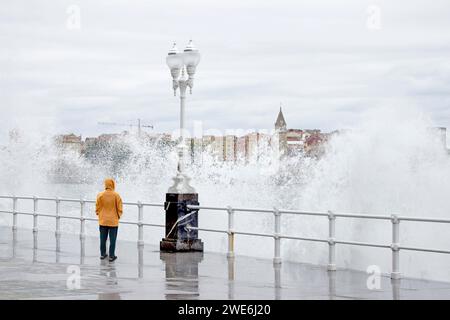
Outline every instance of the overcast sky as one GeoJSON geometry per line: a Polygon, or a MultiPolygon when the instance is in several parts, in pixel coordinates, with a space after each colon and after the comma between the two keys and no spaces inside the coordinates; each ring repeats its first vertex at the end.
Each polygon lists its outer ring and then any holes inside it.
{"type": "Polygon", "coordinates": [[[318,128],[326,131],[354,125],[365,110],[382,106],[415,105],[429,112],[436,125],[450,127],[450,0],[368,1],[361,0],[267,1],[228,0],[224,1],[181,1],[85,0],[79,1],[33,0],[2,0],[0,6],[0,106],[2,121],[0,128],[0,142],[5,141],[9,129],[19,126],[23,130],[47,130],[51,132],[72,132],[86,136],[119,131],[123,128],[99,127],[98,121],[128,122],[137,118],[154,125],[157,132],[171,131],[178,126],[179,100],[173,97],[170,74],[164,60],[174,40],[182,50],[191,37],[203,54],[197,71],[193,96],[188,96],[187,109],[188,124],[201,119],[204,129],[251,128],[272,128],[281,102],[289,128],[318,128]]]}

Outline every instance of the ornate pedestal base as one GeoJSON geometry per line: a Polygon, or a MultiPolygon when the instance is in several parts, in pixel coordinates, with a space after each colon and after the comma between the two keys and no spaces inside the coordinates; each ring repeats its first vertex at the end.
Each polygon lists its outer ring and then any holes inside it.
{"type": "Polygon", "coordinates": [[[166,235],[160,243],[160,251],[167,252],[198,251],[203,251],[203,242],[198,237],[198,230],[189,229],[192,227],[198,227],[198,210],[191,210],[187,208],[187,205],[198,205],[198,193],[167,193],[166,196],[165,208],[166,214],[166,227],[165,231],[166,235]]]}
{"type": "Polygon", "coordinates": [[[202,252],[203,250],[203,243],[200,239],[190,240],[181,240],[169,239],[165,238],[161,240],[160,245],[160,250],[164,252],[173,252],[194,251],[198,251],[202,252]]]}

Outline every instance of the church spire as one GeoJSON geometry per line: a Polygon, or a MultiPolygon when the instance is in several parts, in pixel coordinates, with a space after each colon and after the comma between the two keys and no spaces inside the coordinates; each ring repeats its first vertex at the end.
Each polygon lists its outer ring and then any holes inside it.
{"type": "Polygon", "coordinates": [[[280,108],[277,119],[275,123],[275,130],[286,130],[287,126],[286,122],[283,115],[281,103],[280,104],[280,108]]]}

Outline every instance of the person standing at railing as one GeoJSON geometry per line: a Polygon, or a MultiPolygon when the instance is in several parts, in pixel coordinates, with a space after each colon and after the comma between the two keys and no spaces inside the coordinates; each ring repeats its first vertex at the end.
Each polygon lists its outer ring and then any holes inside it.
{"type": "Polygon", "coordinates": [[[105,179],[104,183],[105,187],[105,190],[97,195],[96,206],[96,213],[99,220],[100,242],[100,251],[102,260],[106,259],[108,256],[106,252],[106,243],[109,235],[110,242],[109,251],[109,261],[111,262],[117,259],[115,253],[115,249],[118,230],[119,222],[123,212],[122,200],[119,194],[115,190],[115,183],[113,179],[105,179]]]}

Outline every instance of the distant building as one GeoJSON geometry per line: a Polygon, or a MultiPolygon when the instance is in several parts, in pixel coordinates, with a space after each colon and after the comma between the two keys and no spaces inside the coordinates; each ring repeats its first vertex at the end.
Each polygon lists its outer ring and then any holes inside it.
{"type": "Polygon", "coordinates": [[[325,151],[324,147],[327,140],[327,137],[319,132],[320,133],[313,133],[309,135],[308,136],[305,140],[304,143],[304,151],[306,155],[313,157],[319,157],[323,155],[325,151]]]}
{"type": "Polygon", "coordinates": [[[292,156],[303,152],[304,146],[304,131],[299,129],[288,129],[286,135],[286,144],[287,142],[286,148],[287,154],[288,156],[292,156]]]}
{"type": "Polygon", "coordinates": [[[202,141],[203,151],[208,151],[212,152],[212,147],[214,140],[214,136],[210,135],[207,135],[202,137],[202,141]]]}
{"type": "Polygon", "coordinates": [[[281,106],[275,123],[275,130],[284,131],[288,130],[287,129],[287,124],[284,118],[283,111],[282,113],[282,108],[281,106]]]}
{"type": "Polygon", "coordinates": [[[247,135],[243,135],[245,136],[238,137],[236,143],[236,156],[237,160],[246,163],[248,162],[249,148],[249,136],[247,135]]]}
{"type": "Polygon", "coordinates": [[[225,145],[224,142],[225,140],[223,136],[214,136],[211,145],[211,151],[213,156],[219,161],[224,161],[225,159],[225,148],[224,150],[225,145]]]}
{"type": "Polygon", "coordinates": [[[255,132],[247,134],[248,140],[248,145],[247,152],[248,150],[246,157],[247,161],[257,161],[259,157],[260,134],[258,132],[255,132]]]}
{"type": "MultiPolygon", "coordinates": [[[[278,151],[280,155],[280,157],[287,155],[288,151],[287,127],[287,124],[284,118],[284,117],[281,106],[274,126],[275,128],[275,135],[272,139],[276,139],[278,146],[278,151]]],[[[273,142],[272,145],[274,145],[273,142]]]]}
{"type": "Polygon", "coordinates": [[[224,137],[224,160],[227,161],[236,161],[237,159],[237,137],[233,135],[228,135],[224,137]]]}
{"type": "MultiPolygon", "coordinates": [[[[317,129],[288,129],[281,106],[275,121],[273,135],[261,132],[252,132],[242,136],[229,135],[221,136],[206,135],[200,138],[186,138],[185,142],[188,150],[186,160],[192,163],[201,163],[205,154],[212,155],[217,161],[225,161],[246,163],[259,161],[262,156],[268,156],[291,157],[299,155],[318,157],[324,153],[324,146],[331,136],[339,131],[326,134],[317,129]]],[[[75,151],[86,156],[94,154],[99,147],[110,142],[118,142],[130,133],[125,131],[119,134],[102,134],[97,137],[87,137],[83,142],[82,137],[74,134],[60,135],[55,138],[58,146],[75,151]]],[[[171,148],[177,145],[180,140],[176,140],[169,134],[161,133],[152,135],[144,134],[140,140],[155,143],[159,146],[166,146],[171,148]]],[[[441,138],[445,141],[446,133],[445,128],[437,128],[441,138]]],[[[10,135],[10,140],[15,140],[17,135],[13,131],[10,135]]]]}
{"type": "MultiPolygon", "coordinates": [[[[281,157],[286,156],[295,156],[301,154],[317,157],[323,154],[324,150],[324,145],[328,139],[328,135],[321,133],[321,131],[317,129],[287,129],[287,125],[281,108],[281,106],[275,123],[275,134],[273,138],[278,144],[281,157]]],[[[275,146],[275,142],[271,144],[275,146]]]]}
{"type": "Polygon", "coordinates": [[[203,139],[201,138],[188,138],[187,141],[190,157],[190,161],[193,163],[201,163],[203,159],[203,139]]]}
{"type": "Polygon", "coordinates": [[[172,140],[172,136],[170,134],[164,133],[159,133],[161,134],[157,134],[152,137],[153,141],[154,141],[160,145],[167,146],[173,145],[176,143],[172,140]]]}
{"type": "Polygon", "coordinates": [[[63,135],[59,135],[55,137],[55,141],[57,146],[65,150],[70,150],[75,152],[79,154],[81,154],[84,146],[84,144],[82,140],[82,135],[78,136],[72,133],[72,134],[63,135]]]}
{"type": "Polygon", "coordinates": [[[312,130],[294,129],[287,129],[287,125],[281,106],[274,125],[275,130],[273,135],[260,132],[252,132],[239,137],[233,135],[219,136],[206,135],[202,137],[201,141],[198,139],[190,139],[188,142],[191,157],[193,162],[200,161],[204,153],[209,153],[215,157],[218,161],[227,161],[248,163],[258,161],[262,155],[272,156],[274,151],[281,157],[302,154],[317,156],[322,153],[322,144],[327,141],[327,136],[316,129],[312,130]],[[200,142],[202,146],[200,149],[200,142]]]}

